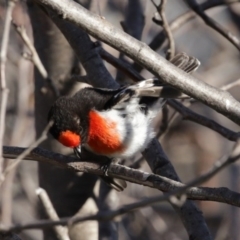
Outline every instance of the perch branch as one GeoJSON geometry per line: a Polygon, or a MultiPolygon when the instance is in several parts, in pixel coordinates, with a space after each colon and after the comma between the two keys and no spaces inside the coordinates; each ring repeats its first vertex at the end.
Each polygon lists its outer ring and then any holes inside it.
{"type": "MultiPolygon", "coordinates": [[[[218,160],[214,165],[209,171],[198,178],[192,181],[188,184],[184,186],[184,185],[180,183],[178,184],[183,185],[178,188],[172,188],[173,191],[161,196],[154,197],[138,201],[132,204],[125,205],[124,207],[121,207],[114,211],[102,212],[92,215],[84,217],[63,218],[59,220],[55,221],[44,220],[33,223],[28,223],[20,225],[21,224],[10,227],[1,226],[0,231],[5,233],[8,232],[21,231],[25,229],[38,229],[60,225],[69,225],[74,224],[78,222],[90,220],[107,221],[111,220],[117,216],[124,214],[137,209],[151,205],[155,203],[164,201],[169,200],[174,196],[178,196],[182,194],[188,194],[188,191],[194,191],[195,186],[193,189],[191,186],[202,183],[230,164],[236,161],[240,158],[240,142],[237,142],[234,147],[231,153],[227,156],[225,156],[218,160]]],[[[114,167],[118,168],[122,168],[123,171],[126,167],[115,164],[111,164],[108,172],[109,176],[113,176],[113,171],[114,167]]],[[[143,176],[143,180],[146,180],[155,174],[143,173],[147,176],[143,176]]],[[[239,193],[230,192],[235,195],[235,201],[239,204],[239,193]]],[[[60,155],[59,156],[62,161],[62,155],[53,153],[56,155],[54,156],[60,155]]],[[[132,171],[136,171],[140,174],[143,172],[131,169],[132,171]]],[[[225,188],[220,188],[220,190],[224,191],[228,190],[225,188]]],[[[162,178],[160,176],[156,175],[154,176],[158,178],[162,178]]],[[[83,162],[79,162],[76,164],[84,164],[83,162]]],[[[69,161],[72,158],[66,157],[69,161]]],[[[68,161],[67,165],[72,162],[68,161]]],[[[176,197],[174,201],[178,201],[176,197]]],[[[21,149],[16,149],[17,152],[21,149]]],[[[174,181],[169,179],[168,179],[168,181],[174,181]]],[[[102,171],[99,168],[98,171],[102,171]]],[[[73,167],[74,165],[70,166],[73,167]]]]}
{"type": "MultiPolygon", "coordinates": [[[[140,184],[149,187],[158,189],[164,192],[168,192],[172,190],[176,190],[180,188],[185,186],[184,184],[159,175],[152,174],[138,170],[130,168],[126,166],[115,164],[111,164],[108,170],[108,174],[110,177],[119,178],[136,184],[140,184]]],[[[25,155],[25,160],[31,160],[54,165],[62,168],[71,170],[77,172],[82,172],[94,174],[99,175],[99,176],[104,175],[104,171],[101,167],[101,163],[97,162],[90,162],[83,159],[79,162],[79,158],[66,156],[56,153],[50,151],[45,149],[39,148],[34,148],[26,157],[25,155]]],[[[203,187],[195,187],[189,188],[186,192],[187,198],[194,200],[210,200],[219,202],[223,202],[240,207],[240,194],[234,192],[226,188],[221,188],[215,189],[203,187]]],[[[4,157],[12,159],[15,159],[27,149],[16,147],[4,147],[4,157]]],[[[234,159],[235,162],[238,159],[234,159]]]]}

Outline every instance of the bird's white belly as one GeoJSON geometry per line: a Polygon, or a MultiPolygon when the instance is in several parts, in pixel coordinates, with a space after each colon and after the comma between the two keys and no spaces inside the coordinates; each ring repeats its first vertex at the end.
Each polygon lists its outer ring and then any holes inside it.
{"type": "MultiPolygon", "coordinates": [[[[123,110],[117,109],[113,109],[105,111],[98,112],[101,117],[112,123],[112,122],[116,123],[116,132],[119,137],[123,147],[119,150],[110,154],[103,154],[109,157],[113,157],[126,158],[134,156],[138,152],[142,151],[146,148],[150,141],[155,135],[152,126],[152,116],[150,119],[149,115],[145,115],[139,108],[131,105],[130,105],[123,110]]],[[[89,146],[87,146],[89,150],[95,151],[89,146]]]]}

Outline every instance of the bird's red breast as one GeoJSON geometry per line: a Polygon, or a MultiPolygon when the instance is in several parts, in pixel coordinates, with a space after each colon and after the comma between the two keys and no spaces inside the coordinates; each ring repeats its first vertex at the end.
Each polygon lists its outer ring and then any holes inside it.
{"type": "Polygon", "coordinates": [[[121,139],[117,130],[117,123],[105,118],[102,116],[96,111],[92,110],[89,114],[89,127],[88,140],[88,144],[91,148],[94,151],[99,154],[107,155],[108,154],[113,154],[117,152],[121,152],[124,148],[123,143],[122,145],[121,139]]]}
{"type": "Polygon", "coordinates": [[[81,142],[81,139],[79,135],[71,131],[67,130],[68,131],[62,131],[59,136],[58,141],[64,145],[64,146],[73,148],[79,146],[81,142]]]}

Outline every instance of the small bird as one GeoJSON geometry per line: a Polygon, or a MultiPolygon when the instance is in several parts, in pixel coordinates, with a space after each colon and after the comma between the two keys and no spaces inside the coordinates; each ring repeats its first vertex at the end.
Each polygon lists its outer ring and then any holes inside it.
{"type": "MultiPolygon", "coordinates": [[[[148,79],[133,85],[121,87],[117,89],[92,88],[88,87],[80,90],[73,97],[60,97],[54,104],[49,111],[48,120],[53,120],[53,126],[49,129],[52,136],[65,146],[73,148],[76,154],[80,156],[82,146],[96,154],[106,156],[110,158],[128,158],[145,149],[155,135],[152,123],[154,118],[160,110],[167,98],[177,98],[183,96],[179,91],[169,86],[165,86],[157,79],[148,79]]],[[[183,70],[189,73],[195,70],[199,67],[200,63],[196,58],[190,57],[183,53],[177,55],[170,61],[183,70]]]]}

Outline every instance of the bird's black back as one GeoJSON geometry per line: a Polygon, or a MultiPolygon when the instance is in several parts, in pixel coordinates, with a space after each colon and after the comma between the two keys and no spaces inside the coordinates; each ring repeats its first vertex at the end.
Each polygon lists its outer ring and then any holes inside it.
{"type": "Polygon", "coordinates": [[[114,90],[110,89],[92,88],[84,88],[76,93],[73,97],[73,99],[77,104],[81,105],[81,108],[83,112],[87,112],[92,109],[95,109],[99,111],[104,110],[106,110],[112,107],[108,102],[117,94],[123,90],[125,88],[121,88],[114,90]]]}

